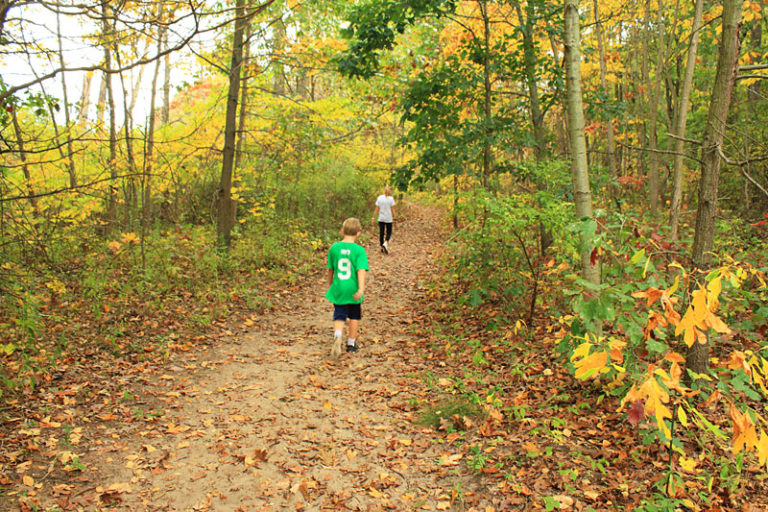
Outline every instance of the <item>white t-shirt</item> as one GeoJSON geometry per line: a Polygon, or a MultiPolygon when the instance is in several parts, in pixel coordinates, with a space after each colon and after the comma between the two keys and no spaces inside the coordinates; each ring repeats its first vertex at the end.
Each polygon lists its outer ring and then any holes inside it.
{"type": "Polygon", "coordinates": [[[392,206],[396,205],[394,198],[391,196],[381,195],[376,199],[376,204],[379,208],[378,222],[393,223],[392,206]]]}

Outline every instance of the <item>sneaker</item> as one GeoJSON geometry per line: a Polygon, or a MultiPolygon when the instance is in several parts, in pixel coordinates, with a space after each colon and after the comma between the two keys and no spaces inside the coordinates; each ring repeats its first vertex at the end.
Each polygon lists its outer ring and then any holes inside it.
{"type": "Polygon", "coordinates": [[[335,337],[334,335],[333,344],[331,350],[331,356],[335,358],[337,358],[341,356],[342,352],[342,338],[340,337],[335,337]]]}
{"type": "Polygon", "coordinates": [[[389,254],[388,247],[388,242],[384,242],[383,246],[382,247],[382,252],[385,254],[389,254]]]}
{"type": "Polygon", "coordinates": [[[359,348],[357,344],[351,345],[347,344],[346,347],[346,352],[356,352],[360,349],[359,348]]]}

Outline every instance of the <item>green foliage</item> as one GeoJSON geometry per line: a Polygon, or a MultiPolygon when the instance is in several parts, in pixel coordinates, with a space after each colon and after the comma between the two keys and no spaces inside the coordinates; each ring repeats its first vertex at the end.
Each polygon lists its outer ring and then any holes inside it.
{"type": "Polygon", "coordinates": [[[441,16],[453,11],[456,6],[455,0],[374,0],[356,4],[352,7],[347,17],[350,25],[342,30],[342,35],[351,42],[347,51],[339,57],[336,63],[337,67],[342,74],[351,77],[371,78],[379,68],[379,59],[381,50],[392,50],[397,35],[402,33],[420,17],[431,15],[441,16]]]}
{"type": "Polygon", "coordinates": [[[564,166],[558,161],[536,166],[528,166],[520,179],[527,182],[549,182],[549,189],[508,195],[497,195],[476,191],[462,200],[459,215],[467,219],[467,225],[458,232],[453,242],[452,261],[454,285],[463,291],[462,302],[472,307],[487,303],[498,303],[529,319],[539,297],[537,290],[543,293],[562,268],[555,265],[551,254],[575,255],[575,248],[566,230],[571,216],[569,205],[559,197],[565,177],[564,166]],[[542,239],[552,244],[542,253],[542,239]]]}

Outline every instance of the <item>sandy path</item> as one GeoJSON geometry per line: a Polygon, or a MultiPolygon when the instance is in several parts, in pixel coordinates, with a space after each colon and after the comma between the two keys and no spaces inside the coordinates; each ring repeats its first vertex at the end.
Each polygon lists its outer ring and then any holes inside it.
{"type": "Polygon", "coordinates": [[[102,456],[115,467],[113,493],[106,484],[101,498],[117,510],[219,511],[302,510],[431,510],[448,508],[451,477],[440,462],[439,446],[434,445],[428,430],[413,424],[414,409],[409,400],[425,385],[418,379],[423,371],[410,328],[421,277],[432,267],[439,222],[435,211],[413,207],[406,221],[396,226],[390,256],[380,254],[373,236],[367,247],[371,269],[361,330],[361,350],[335,361],[329,359],[332,307],[322,298],[326,284],[319,273],[305,290],[283,297],[280,310],[265,315],[223,347],[172,367],[159,381],[168,387],[153,392],[169,406],[157,429],[116,440],[103,450],[102,456]]]}

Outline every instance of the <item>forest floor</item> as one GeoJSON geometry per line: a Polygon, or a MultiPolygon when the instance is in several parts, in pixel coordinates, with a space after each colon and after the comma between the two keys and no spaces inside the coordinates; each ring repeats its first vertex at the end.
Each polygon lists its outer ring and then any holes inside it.
{"type": "MultiPolygon", "coordinates": [[[[44,456],[32,457],[15,470],[23,477],[16,488],[0,496],[0,507],[28,510],[249,511],[268,510],[446,510],[456,501],[455,488],[472,497],[472,486],[455,473],[459,460],[433,440],[432,429],[416,425],[414,397],[428,393],[422,377],[426,367],[418,352],[419,339],[412,328],[423,290],[421,280],[433,270],[441,240],[438,211],[419,207],[396,226],[389,255],[380,254],[374,233],[367,244],[370,268],[358,353],[344,353],[338,361],[330,358],[332,306],[323,298],[327,286],[324,269],[325,255],[318,253],[318,273],[300,287],[275,292],[274,309],[226,326],[221,342],[198,351],[181,342],[165,365],[125,366],[113,375],[123,383],[124,406],[97,415],[98,421],[60,433],[65,420],[55,412],[21,434],[44,446],[60,445],[63,436],[72,448],[47,465],[44,456]]],[[[76,395],[69,384],[61,383],[67,397],[76,395]]],[[[493,497],[474,500],[491,504],[493,497]]]]}
{"type": "MultiPolygon", "coordinates": [[[[670,462],[657,442],[644,447],[613,400],[602,400],[597,390],[574,382],[553,354],[553,326],[541,325],[530,340],[513,339],[511,331],[488,338],[483,327],[456,320],[468,339],[476,341],[480,352],[453,352],[434,341],[436,310],[448,309],[426,284],[434,276],[444,239],[440,211],[412,204],[394,230],[391,255],[380,254],[374,233],[363,239],[371,263],[358,352],[330,358],[332,306],[325,300],[325,254],[317,253],[317,271],[299,286],[274,291],[274,308],[259,314],[247,313],[216,325],[215,342],[195,344],[195,340],[175,340],[168,358],[108,367],[73,365],[29,399],[49,405],[7,420],[0,429],[3,459],[0,475],[0,510],[45,511],[261,511],[294,510],[320,511],[441,510],[497,512],[524,510],[633,510],[653,495],[670,462]],[[432,427],[421,421],[432,415],[432,427]],[[476,392],[475,404],[465,398],[476,392]]],[[[714,485],[707,507],[700,499],[688,500],[685,508],[696,510],[768,510],[766,489],[754,466],[745,465],[743,481],[721,477],[714,485]]],[[[688,475],[679,489],[681,496],[702,493],[714,484],[688,475]]]]}

